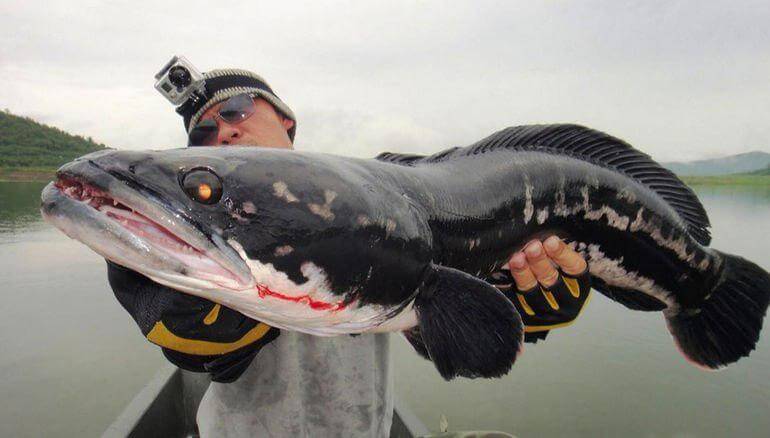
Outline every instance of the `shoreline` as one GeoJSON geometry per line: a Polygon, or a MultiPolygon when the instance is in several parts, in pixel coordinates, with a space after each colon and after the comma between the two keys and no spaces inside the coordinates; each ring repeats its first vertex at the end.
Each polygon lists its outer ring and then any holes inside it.
{"type": "Polygon", "coordinates": [[[680,176],[679,178],[688,185],[693,186],[703,186],[701,185],[718,186],[770,186],[770,175],[757,175],[736,174],[732,175],[700,176],[680,176]]]}

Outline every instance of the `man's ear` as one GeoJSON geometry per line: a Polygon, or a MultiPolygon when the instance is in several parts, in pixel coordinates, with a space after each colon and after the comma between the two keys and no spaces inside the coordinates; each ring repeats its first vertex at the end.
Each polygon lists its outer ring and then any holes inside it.
{"type": "Polygon", "coordinates": [[[294,128],[294,121],[288,118],[284,117],[282,117],[282,124],[286,131],[289,131],[293,126],[294,128]]]}

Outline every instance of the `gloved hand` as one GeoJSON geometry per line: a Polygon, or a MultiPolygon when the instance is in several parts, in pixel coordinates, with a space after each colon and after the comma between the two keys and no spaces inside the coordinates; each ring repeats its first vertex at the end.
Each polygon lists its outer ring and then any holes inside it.
{"type": "Polygon", "coordinates": [[[583,258],[556,236],[551,236],[543,242],[533,241],[521,252],[514,254],[509,263],[509,269],[501,269],[494,272],[485,280],[499,289],[511,300],[521,316],[525,327],[525,342],[535,342],[545,338],[550,330],[572,324],[590,297],[590,277],[587,264],[583,258]]]}
{"type": "Polygon", "coordinates": [[[136,272],[108,261],[108,279],[117,299],[137,323],[143,335],[151,342],[161,347],[166,358],[175,365],[189,371],[210,373],[212,380],[216,382],[232,382],[240,376],[263,346],[275,339],[280,334],[279,330],[247,317],[233,310],[205,299],[182,293],[161,285],[136,272]]]}

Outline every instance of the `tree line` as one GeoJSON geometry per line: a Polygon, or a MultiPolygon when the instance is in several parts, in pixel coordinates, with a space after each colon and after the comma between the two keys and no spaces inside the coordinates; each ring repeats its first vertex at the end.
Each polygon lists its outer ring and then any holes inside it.
{"type": "Polygon", "coordinates": [[[57,167],[87,153],[106,148],[104,144],[95,142],[91,137],[85,137],[70,134],[58,128],[39,123],[28,117],[16,116],[6,109],[0,113],[0,167],[57,167]]]}

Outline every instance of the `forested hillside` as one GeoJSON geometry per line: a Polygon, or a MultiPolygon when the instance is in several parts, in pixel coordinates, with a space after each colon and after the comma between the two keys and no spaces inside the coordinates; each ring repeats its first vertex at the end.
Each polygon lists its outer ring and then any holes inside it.
{"type": "Polygon", "coordinates": [[[707,176],[748,173],[767,168],[770,164],[770,153],[759,151],[754,151],[713,159],[708,159],[685,162],[670,162],[661,164],[680,176],[707,176]]]}
{"type": "Polygon", "coordinates": [[[750,174],[753,175],[770,175],[770,166],[769,164],[766,168],[751,172],[750,174]]]}
{"type": "Polygon", "coordinates": [[[77,157],[96,150],[104,149],[105,145],[95,142],[90,138],[85,138],[67,133],[57,128],[38,123],[29,118],[13,115],[6,109],[0,113],[0,167],[10,168],[29,167],[57,167],[77,157]]]}

